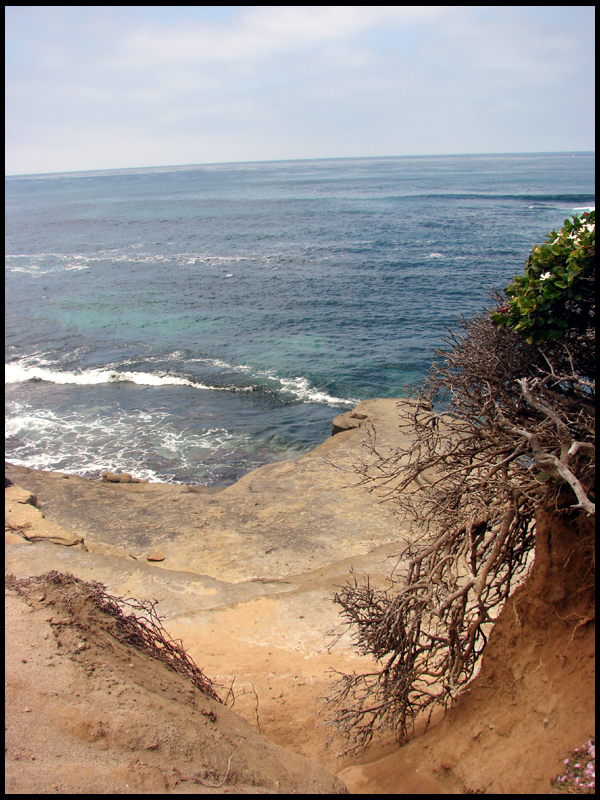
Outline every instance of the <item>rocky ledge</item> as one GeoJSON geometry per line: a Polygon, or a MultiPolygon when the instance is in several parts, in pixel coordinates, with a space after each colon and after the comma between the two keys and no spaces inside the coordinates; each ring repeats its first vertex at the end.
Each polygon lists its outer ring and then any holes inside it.
{"type": "Polygon", "coordinates": [[[251,472],[236,483],[218,492],[201,487],[134,482],[129,474],[104,474],[102,479],[95,481],[59,473],[38,471],[7,464],[6,475],[16,486],[6,489],[8,535],[11,542],[45,538],[57,543],[82,546],[89,552],[155,562],[165,569],[197,573],[228,581],[273,580],[319,568],[338,560],[368,553],[371,549],[398,539],[401,532],[390,508],[358,486],[357,464],[370,457],[369,435],[376,434],[379,451],[395,447],[404,439],[398,428],[398,401],[394,399],[364,400],[353,410],[336,418],[333,437],[296,460],[277,462],[251,472]]]}

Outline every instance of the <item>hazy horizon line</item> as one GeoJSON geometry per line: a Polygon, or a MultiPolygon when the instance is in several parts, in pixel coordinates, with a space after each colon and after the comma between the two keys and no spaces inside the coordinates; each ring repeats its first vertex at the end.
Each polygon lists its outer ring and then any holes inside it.
{"type": "Polygon", "coordinates": [[[346,156],[280,159],[258,159],[246,161],[222,161],[164,165],[151,165],[135,167],[114,167],[78,170],[70,170],[47,172],[5,174],[5,178],[27,178],[51,176],[82,175],[88,175],[96,173],[149,171],[170,171],[200,167],[231,166],[247,164],[265,164],[334,161],[386,160],[399,159],[436,158],[492,156],[546,156],[550,155],[563,156],[568,154],[577,155],[595,155],[595,150],[565,150],[561,151],[524,151],[430,154],[395,155],[379,156],[346,156]]]}

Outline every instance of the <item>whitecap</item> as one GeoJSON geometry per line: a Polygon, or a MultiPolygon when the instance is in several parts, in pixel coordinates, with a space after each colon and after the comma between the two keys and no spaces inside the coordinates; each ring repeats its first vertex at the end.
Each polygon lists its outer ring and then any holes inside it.
{"type": "Polygon", "coordinates": [[[77,374],[78,373],[61,372],[41,366],[29,366],[19,362],[5,364],[5,383],[9,384],[25,382],[31,380],[38,380],[60,384],[94,384],[103,383],[109,380],[110,372],[105,370],[92,370],[77,374]]]}
{"type": "Polygon", "coordinates": [[[5,269],[11,272],[28,274],[36,277],[59,272],[87,270],[95,259],[84,255],[53,253],[38,253],[36,254],[7,254],[5,269]]]}
{"type": "Polygon", "coordinates": [[[47,269],[43,269],[35,265],[29,265],[24,267],[18,266],[12,267],[8,266],[7,270],[13,273],[23,273],[37,277],[59,272],[74,271],[80,271],[89,269],[89,264],[73,264],[75,265],[59,266],[47,269]]]}
{"type": "Polygon", "coordinates": [[[17,362],[5,365],[5,384],[22,383],[31,380],[38,380],[60,385],[96,385],[106,383],[130,382],[142,386],[157,386],[173,385],[188,386],[198,389],[216,391],[235,391],[238,387],[222,386],[212,386],[173,375],[126,371],[120,372],[114,369],[90,369],[79,372],[65,372],[50,368],[37,366],[29,366],[17,362]]]}
{"type": "MultiPolygon", "coordinates": [[[[253,368],[246,364],[234,365],[219,359],[203,358],[189,360],[196,361],[211,365],[228,371],[249,374],[260,382],[269,381],[279,385],[279,391],[291,395],[302,402],[311,403],[321,403],[335,407],[344,406],[353,407],[360,401],[354,398],[341,398],[332,396],[313,387],[307,379],[303,377],[283,378],[272,371],[253,368]]],[[[254,392],[258,387],[254,385],[242,387],[229,387],[231,391],[242,392],[254,392]]]]}
{"type": "MultiPolygon", "coordinates": [[[[88,386],[115,383],[132,383],[139,386],[157,387],[166,386],[184,386],[205,391],[221,391],[239,393],[255,392],[259,387],[254,383],[243,386],[232,385],[218,386],[163,372],[155,372],[118,370],[114,367],[94,368],[74,372],[57,370],[55,366],[43,360],[33,364],[31,359],[24,359],[16,362],[5,364],[5,384],[17,384],[34,380],[60,385],[88,386]]],[[[197,361],[229,371],[248,374],[262,383],[266,380],[278,385],[278,391],[291,396],[300,402],[325,404],[334,407],[352,407],[358,403],[359,399],[335,397],[312,386],[307,378],[301,376],[289,378],[283,378],[273,372],[265,370],[254,370],[248,365],[232,365],[219,359],[199,358],[189,361],[197,361]]]]}
{"type": "Polygon", "coordinates": [[[308,380],[303,377],[287,378],[277,378],[284,392],[291,394],[299,400],[303,402],[325,404],[331,406],[354,406],[360,401],[352,398],[345,399],[332,396],[311,386],[308,380]]]}
{"type": "MultiPolygon", "coordinates": [[[[199,357],[186,359],[186,363],[193,363],[193,362],[205,364],[234,372],[250,373],[253,369],[249,366],[244,364],[238,365],[233,365],[218,358],[199,357]]],[[[257,373],[260,374],[267,374],[265,373],[257,373]]]]}

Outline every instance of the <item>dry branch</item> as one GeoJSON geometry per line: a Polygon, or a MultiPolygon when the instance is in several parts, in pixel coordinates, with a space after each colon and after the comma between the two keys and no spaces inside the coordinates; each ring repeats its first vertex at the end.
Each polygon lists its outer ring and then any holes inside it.
{"type": "Polygon", "coordinates": [[[437,705],[448,706],[462,692],[473,675],[487,640],[486,634],[516,582],[524,578],[534,545],[536,512],[541,508],[556,513],[594,513],[595,443],[595,380],[590,371],[589,337],[538,346],[530,345],[509,329],[495,327],[486,314],[461,323],[448,337],[449,350],[438,352],[427,381],[413,402],[399,404],[400,428],[410,435],[410,444],[384,459],[373,447],[358,469],[361,484],[394,504],[418,533],[401,554],[404,573],[383,591],[357,582],[342,587],[334,596],[361,652],[375,657],[380,669],[365,675],[340,675],[326,703],[335,732],[346,737],[345,753],[362,750],[381,729],[391,728],[400,742],[405,741],[418,714],[437,705]]]}
{"type": "Polygon", "coordinates": [[[77,578],[71,574],[52,571],[42,575],[19,579],[10,575],[5,578],[6,587],[26,596],[31,589],[50,585],[63,588],[65,607],[69,612],[76,601],[88,601],[110,620],[109,633],[124,644],[135,647],[139,651],[161,661],[170,669],[184,676],[205,695],[217,701],[222,702],[213,685],[185,650],[181,641],[172,639],[164,627],[156,611],[157,601],[144,601],[110,595],[103,584],[95,581],[89,582],[77,578]],[[131,613],[125,613],[123,609],[131,609],[131,613]]]}

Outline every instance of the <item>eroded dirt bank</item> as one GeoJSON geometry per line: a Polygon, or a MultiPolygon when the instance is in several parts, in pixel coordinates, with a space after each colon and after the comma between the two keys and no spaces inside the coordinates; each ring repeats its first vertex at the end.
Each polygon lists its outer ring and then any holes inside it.
{"type": "Polygon", "coordinates": [[[417,792],[518,794],[549,793],[551,779],[564,771],[563,759],[595,733],[595,628],[593,547],[593,521],[586,517],[565,519],[562,523],[541,515],[536,533],[536,558],[530,577],[508,600],[494,628],[483,657],[482,670],[448,715],[425,733],[373,763],[350,767],[340,772],[351,793],[408,793],[413,786],[417,792]]]}
{"type": "Polygon", "coordinates": [[[241,717],[206,693],[206,681],[197,686],[185,675],[179,674],[155,657],[158,651],[145,649],[125,638],[116,618],[95,602],[92,587],[55,572],[42,581],[26,584],[18,580],[8,580],[6,603],[8,641],[5,682],[7,687],[5,735],[6,791],[10,793],[278,793],[345,793],[345,786],[323,767],[268,741],[241,717]]]}

